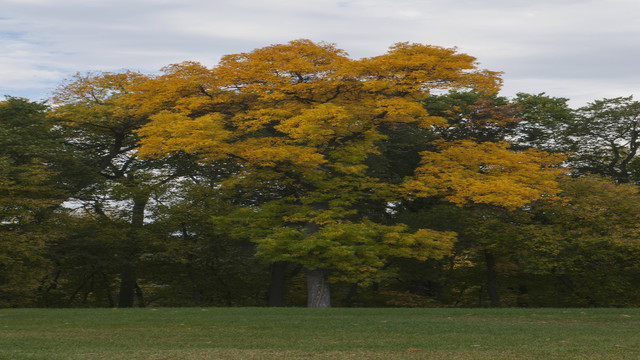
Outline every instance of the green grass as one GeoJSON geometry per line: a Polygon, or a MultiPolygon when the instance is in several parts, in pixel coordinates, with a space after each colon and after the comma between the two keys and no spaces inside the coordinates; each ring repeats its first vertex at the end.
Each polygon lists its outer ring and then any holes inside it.
{"type": "Polygon", "coordinates": [[[532,359],[640,359],[640,309],[315,309],[293,308],[160,308],[152,309],[0,309],[0,359],[532,359]]]}

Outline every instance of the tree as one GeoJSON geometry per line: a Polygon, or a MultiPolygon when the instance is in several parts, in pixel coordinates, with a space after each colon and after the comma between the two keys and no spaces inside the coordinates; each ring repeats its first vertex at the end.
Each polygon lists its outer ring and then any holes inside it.
{"type": "Polygon", "coordinates": [[[621,184],[629,182],[638,183],[638,160],[637,153],[640,146],[640,102],[634,101],[631,96],[611,99],[604,99],[595,101],[577,110],[578,115],[565,134],[565,141],[573,155],[569,159],[574,167],[582,172],[594,173],[611,177],[621,184]]]}
{"type": "Polygon", "coordinates": [[[45,104],[32,102],[24,99],[9,97],[0,104],[0,270],[0,306],[32,305],[35,295],[35,291],[48,266],[44,253],[48,240],[42,225],[54,208],[64,200],[65,194],[62,188],[58,185],[57,172],[52,162],[60,153],[61,149],[59,140],[51,130],[51,124],[46,117],[48,108],[45,104]]]}
{"type": "MultiPolygon", "coordinates": [[[[474,58],[451,49],[408,43],[395,44],[385,55],[359,60],[349,59],[343,51],[330,44],[316,44],[306,40],[298,40],[282,45],[274,45],[244,53],[225,56],[200,87],[200,95],[181,98],[171,110],[164,109],[151,117],[151,122],[140,129],[142,155],[159,157],[181,152],[196,154],[202,161],[233,160],[243,170],[221,185],[257,189],[265,184],[288,189],[289,196],[255,205],[250,216],[276,215],[278,226],[272,227],[270,233],[255,239],[259,255],[272,261],[291,261],[305,266],[308,283],[308,305],[316,307],[330,306],[327,280],[368,281],[382,268],[390,257],[411,257],[421,259],[443,256],[451,246],[453,234],[422,229],[411,233],[401,224],[386,225],[374,222],[358,213],[358,204],[374,199],[397,199],[399,188],[370,175],[366,162],[369,157],[378,153],[378,144],[386,137],[382,130],[406,125],[427,128],[444,124],[444,119],[429,115],[421,104],[434,89],[471,89],[495,93],[500,83],[497,73],[477,69],[474,58]]],[[[545,192],[553,193],[553,181],[543,175],[529,180],[526,171],[535,171],[548,164],[532,159],[543,154],[528,152],[513,156],[525,161],[526,170],[513,163],[493,172],[497,178],[516,169],[512,184],[523,182],[521,200],[509,202],[505,205],[521,204],[545,192]]],[[[509,153],[505,145],[482,148],[483,153],[509,153]]],[[[152,102],[163,95],[148,89],[146,96],[152,102]]],[[[422,183],[421,195],[425,195],[430,184],[422,183]]],[[[432,196],[442,189],[431,186],[432,196]]],[[[410,185],[416,190],[419,177],[410,185]]],[[[468,195],[480,198],[490,194],[468,195]]]]}
{"type": "Polygon", "coordinates": [[[83,213],[64,211],[59,211],[46,224],[48,244],[45,255],[50,264],[48,271],[42,278],[38,293],[38,307],[112,307],[116,305],[118,300],[113,298],[113,293],[117,292],[118,278],[120,267],[116,260],[121,247],[119,243],[126,235],[128,223],[115,221],[110,218],[98,216],[92,213],[83,213]]]}
{"type": "Polygon", "coordinates": [[[219,188],[220,177],[226,177],[227,171],[221,169],[221,164],[193,164],[189,177],[184,177],[178,182],[173,182],[170,191],[155,199],[156,203],[147,216],[154,221],[145,226],[153,233],[152,245],[140,263],[146,280],[155,285],[147,287],[148,297],[159,299],[154,303],[172,306],[180,305],[217,306],[264,306],[266,288],[265,281],[268,277],[266,266],[253,256],[253,245],[246,237],[231,237],[228,230],[217,221],[211,219],[221,216],[225,217],[242,203],[242,194],[228,193],[219,188]]]}
{"type": "Polygon", "coordinates": [[[527,253],[523,254],[522,264],[532,273],[552,275],[563,288],[570,293],[568,304],[586,306],[628,306],[636,302],[640,294],[637,289],[637,278],[639,274],[637,265],[639,228],[637,224],[640,217],[637,204],[640,200],[637,185],[625,183],[617,184],[610,179],[591,176],[566,177],[561,181],[562,195],[568,200],[564,203],[554,203],[540,202],[533,205],[530,212],[534,215],[531,226],[522,228],[522,233],[532,242],[527,253]]]}
{"type": "Polygon", "coordinates": [[[153,193],[161,188],[172,176],[163,165],[147,160],[138,159],[136,152],[138,138],[134,131],[149,119],[136,108],[126,104],[124,100],[133,86],[145,80],[146,76],[133,72],[117,73],[99,73],[77,74],[58,88],[53,99],[56,105],[54,115],[68,147],[73,149],[76,160],[75,170],[78,175],[73,186],[73,200],[77,207],[83,207],[86,213],[92,213],[106,221],[117,223],[128,222],[126,236],[113,244],[119,248],[113,260],[118,263],[120,270],[120,288],[118,302],[118,307],[130,307],[134,305],[135,291],[140,288],[137,283],[136,263],[145,246],[145,213],[153,193]]]}
{"type": "Polygon", "coordinates": [[[0,223],[21,223],[28,222],[37,217],[39,210],[58,203],[63,195],[60,191],[56,191],[57,187],[53,186],[55,173],[51,161],[60,150],[60,144],[50,129],[52,125],[46,118],[48,108],[45,104],[30,102],[28,100],[10,97],[5,101],[0,103],[0,143],[2,147],[0,151],[0,180],[0,190],[3,194],[0,198],[0,223]]]}
{"type": "MultiPolygon", "coordinates": [[[[395,207],[402,221],[428,224],[435,229],[454,231],[459,235],[453,254],[440,265],[448,268],[438,272],[452,274],[452,266],[460,259],[466,259],[463,263],[478,263],[486,265],[486,289],[493,307],[501,303],[498,287],[498,268],[508,261],[508,254],[523,246],[527,241],[518,235],[518,226],[526,223],[529,216],[520,209],[534,199],[551,198],[560,191],[556,183],[556,176],[563,172],[555,166],[565,158],[561,155],[551,155],[531,148],[523,139],[528,130],[549,123],[541,114],[548,114],[548,98],[543,96],[530,97],[520,94],[518,99],[527,99],[527,106],[509,102],[506,98],[474,92],[451,92],[447,94],[429,97],[424,104],[430,114],[441,116],[447,120],[447,125],[433,128],[436,139],[428,141],[421,152],[422,164],[415,165],[415,177],[405,183],[405,188],[415,196],[432,197],[432,200],[416,201],[411,198],[395,207]],[[459,209],[446,205],[442,200],[457,204],[459,209]]],[[[444,298],[443,289],[438,297],[444,298]]]]}
{"type": "Polygon", "coordinates": [[[574,121],[576,116],[575,112],[567,103],[570,99],[547,96],[543,93],[535,94],[518,93],[512,102],[517,111],[515,116],[519,121],[511,133],[508,137],[511,142],[519,148],[528,148],[532,147],[551,152],[568,152],[571,150],[567,146],[565,135],[567,130],[574,121]]]}

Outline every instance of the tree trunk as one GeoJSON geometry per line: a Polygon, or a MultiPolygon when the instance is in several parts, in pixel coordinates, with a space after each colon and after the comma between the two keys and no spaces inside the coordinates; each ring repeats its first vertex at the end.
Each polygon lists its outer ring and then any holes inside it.
{"type": "MultiPolygon", "coordinates": [[[[327,273],[325,269],[311,269],[305,268],[305,273],[307,281],[308,307],[311,308],[326,308],[331,307],[330,291],[329,284],[327,280],[327,273]]],[[[307,221],[304,230],[306,235],[310,236],[316,233],[320,230],[320,225],[314,221],[307,221]]],[[[326,203],[315,203],[311,206],[316,210],[320,210],[328,208],[326,203]]]]}
{"type": "Polygon", "coordinates": [[[327,278],[326,270],[322,269],[305,269],[305,272],[307,281],[308,303],[308,308],[327,308],[331,307],[330,290],[327,278]]]}
{"type": "Polygon", "coordinates": [[[130,308],[134,306],[135,294],[136,281],[136,277],[134,273],[134,267],[132,263],[128,262],[123,264],[121,268],[121,275],[120,288],[118,298],[118,308],[130,308]]]}
{"type": "Polygon", "coordinates": [[[144,216],[145,208],[148,202],[148,193],[141,196],[135,196],[133,199],[134,203],[132,211],[131,225],[127,235],[127,243],[123,248],[123,263],[121,267],[121,278],[120,289],[118,297],[118,308],[128,308],[134,306],[137,282],[137,278],[135,266],[136,257],[139,253],[140,241],[140,236],[139,231],[144,227],[144,216]]]}
{"type": "Polygon", "coordinates": [[[286,275],[287,263],[283,261],[272,263],[271,270],[271,279],[269,291],[268,304],[269,307],[280,307],[284,306],[284,295],[286,283],[286,275]]]}
{"type": "Polygon", "coordinates": [[[495,267],[495,259],[493,253],[485,249],[484,253],[487,269],[487,287],[488,293],[490,300],[491,307],[501,307],[500,300],[497,288],[497,275],[495,267]]]}
{"type": "Polygon", "coordinates": [[[115,304],[110,290],[109,285],[108,287],[109,282],[108,278],[105,272],[102,272],[103,283],[105,287],[106,291],[105,291],[107,302],[109,305],[109,307],[114,307],[115,304]]]}

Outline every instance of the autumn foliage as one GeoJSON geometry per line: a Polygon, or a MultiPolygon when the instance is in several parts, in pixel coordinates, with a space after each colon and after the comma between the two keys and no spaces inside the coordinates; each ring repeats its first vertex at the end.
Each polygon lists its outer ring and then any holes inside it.
{"type": "MultiPolygon", "coordinates": [[[[43,304],[73,304],[130,307],[147,303],[237,305],[260,305],[268,296],[270,305],[303,304],[305,291],[308,306],[330,307],[332,289],[344,305],[410,304],[414,306],[527,304],[532,281],[546,285],[553,278],[565,287],[565,303],[578,299],[588,306],[589,298],[579,293],[581,270],[595,269],[602,277],[623,248],[631,252],[636,229],[625,230],[634,220],[635,185],[619,186],[586,173],[616,174],[616,182],[634,182],[637,175],[635,121],[637,104],[630,99],[614,99],[574,113],[563,99],[521,94],[513,101],[497,95],[501,85],[500,73],[481,69],[475,58],[452,48],[398,42],[382,55],[355,60],[335,45],[302,39],[222,57],[212,68],[195,62],[172,63],[153,76],[132,71],[76,74],[59,86],[45,117],[45,106],[31,104],[38,120],[33,128],[11,123],[14,100],[0,104],[1,121],[8,130],[0,134],[6,150],[0,151],[0,191],[8,195],[0,201],[0,229],[13,238],[0,244],[38,265],[42,279],[28,276],[27,266],[0,259],[20,271],[4,288],[14,290],[24,274],[43,304]],[[30,136],[47,138],[41,149],[23,144],[30,136]],[[624,126],[609,126],[615,116],[625,116],[624,126]],[[631,139],[602,145],[603,139],[620,139],[626,135],[631,139]],[[577,139],[585,139],[588,146],[579,149],[577,139]],[[608,204],[614,197],[620,206],[608,204]]],[[[533,304],[548,305],[538,298],[533,304]]]]}
{"type": "Polygon", "coordinates": [[[364,281],[384,266],[387,258],[396,256],[423,259],[442,256],[453,241],[454,235],[424,230],[411,234],[402,226],[384,227],[358,215],[357,204],[372,198],[392,200],[399,196],[444,196],[456,204],[481,203],[512,208],[558,192],[554,179],[560,172],[551,168],[562,159],[537,151],[513,152],[506,143],[478,144],[471,142],[442,143],[436,151],[422,153],[422,165],[416,169],[415,176],[399,187],[369,176],[365,162],[369,156],[379,153],[377,144],[386,138],[385,129],[408,124],[426,129],[447,124],[443,118],[429,115],[422,103],[434,90],[470,90],[492,93],[500,89],[499,73],[478,69],[474,58],[451,49],[410,43],[397,43],[383,56],[354,60],[332,44],[296,40],[286,44],[274,45],[244,53],[224,56],[216,67],[209,70],[191,62],[165,67],[165,73],[144,83],[126,100],[149,116],[150,121],[137,131],[141,138],[139,156],[156,158],[183,152],[196,155],[202,162],[231,161],[241,166],[242,171],[234,176],[246,187],[261,187],[250,181],[262,179],[266,171],[279,182],[297,188],[286,199],[291,211],[283,216],[281,226],[268,236],[254,240],[258,245],[258,255],[274,261],[297,262],[310,269],[327,269],[332,279],[364,281]]]}

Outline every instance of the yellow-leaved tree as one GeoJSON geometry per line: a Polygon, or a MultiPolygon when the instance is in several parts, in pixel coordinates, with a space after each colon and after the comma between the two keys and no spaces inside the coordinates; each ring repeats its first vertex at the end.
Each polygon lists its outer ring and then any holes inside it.
{"type": "MultiPolygon", "coordinates": [[[[368,283],[391,257],[440,258],[450,250],[456,234],[425,229],[410,233],[405,225],[376,223],[358,213],[356,204],[374,198],[390,201],[410,190],[416,196],[446,193],[454,202],[489,201],[498,205],[515,206],[516,199],[491,195],[494,191],[509,192],[506,187],[523,183],[542,191],[521,191],[516,195],[527,201],[555,190],[551,172],[539,171],[546,167],[545,161],[534,164],[540,153],[520,153],[514,163],[497,172],[478,172],[479,179],[489,175],[504,179],[505,183],[487,190],[464,189],[433,180],[440,173],[454,181],[458,171],[461,178],[477,169],[463,165],[454,167],[455,159],[443,160],[424,152],[424,164],[405,187],[385,183],[369,174],[364,160],[378,152],[377,144],[385,138],[384,128],[409,125],[425,128],[445,125],[445,119],[428,115],[421,102],[434,90],[467,89],[490,93],[496,92],[501,82],[499,73],[478,69],[475,58],[452,49],[418,44],[398,43],[381,56],[355,60],[333,45],[302,39],[223,57],[218,65],[210,70],[192,62],[165,67],[165,73],[142,84],[130,98],[152,120],[138,131],[141,138],[140,156],[162,157],[181,152],[193,154],[205,162],[224,160],[236,162],[241,170],[220,185],[261,192],[255,189],[278,189],[284,196],[255,204],[244,214],[247,228],[268,224],[268,228],[253,233],[258,255],[271,261],[295,262],[304,266],[308,284],[308,307],[330,307],[329,282],[340,280],[368,283]]],[[[487,161],[499,159],[511,150],[499,144],[468,155],[488,154],[487,161]]]]}

